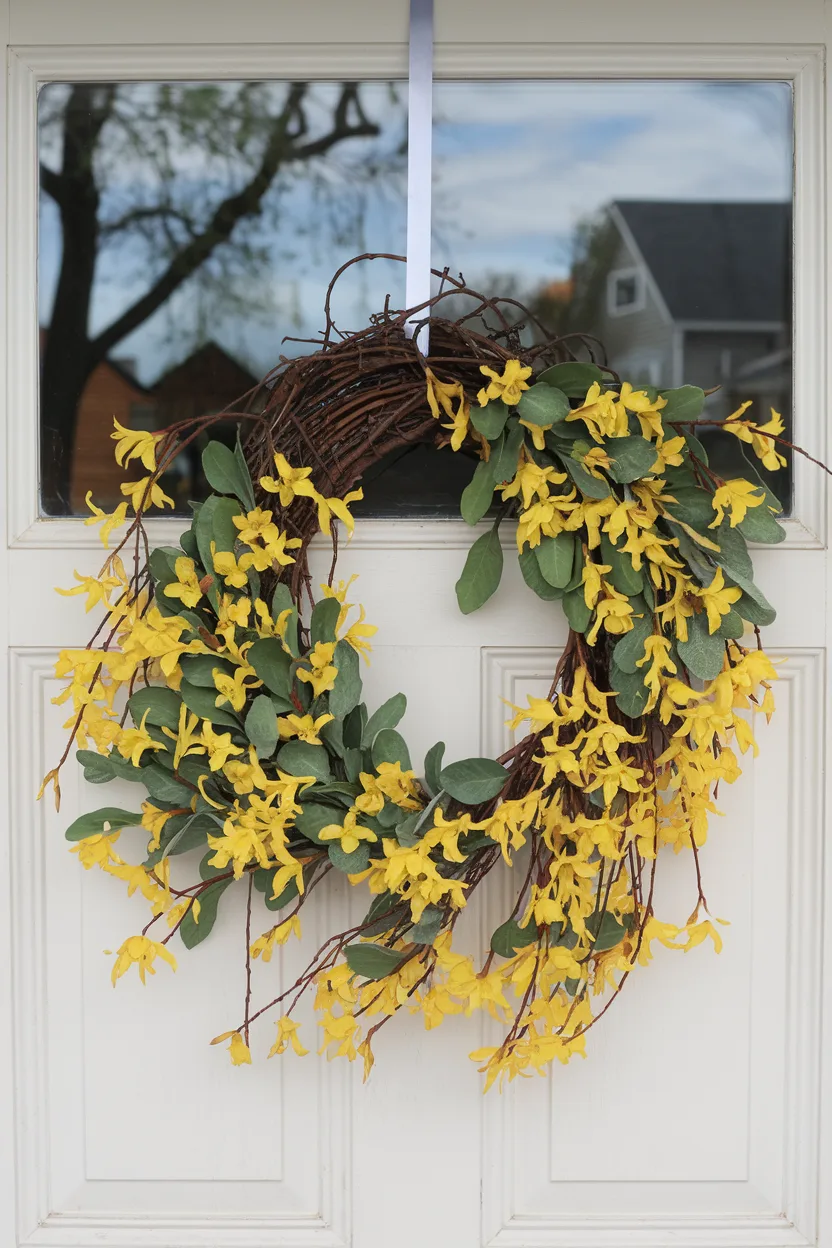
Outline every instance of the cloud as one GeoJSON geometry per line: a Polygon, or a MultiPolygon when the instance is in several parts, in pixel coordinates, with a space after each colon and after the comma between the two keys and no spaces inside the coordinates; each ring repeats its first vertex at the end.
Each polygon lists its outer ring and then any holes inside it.
{"type": "Polygon", "coordinates": [[[541,83],[511,84],[480,83],[437,85],[440,120],[436,144],[436,222],[445,243],[442,256],[468,273],[485,266],[495,271],[567,270],[570,239],[576,223],[615,198],[700,200],[782,200],[791,197],[791,97],[787,84],[615,83],[541,83]]]}

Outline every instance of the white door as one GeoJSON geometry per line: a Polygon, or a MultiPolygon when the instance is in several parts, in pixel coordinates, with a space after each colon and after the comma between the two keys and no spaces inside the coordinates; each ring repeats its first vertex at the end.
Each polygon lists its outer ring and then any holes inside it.
{"type": "MultiPolygon", "coordinates": [[[[777,712],[739,784],[724,794],[704,857],[712,911],[730,919],[723,953],[659,954],[592,1034],[587,1059],[486,1097],[468,1053],[484,1042],[476,1019],[453,1018],[429,1034],[415,1018],[398,1018],[378,1039],[375,1070],[365,1086],[354,1066],[289,1055],[237,1069],[206,1043],[237,1015],[226,986],[240,981],[239,914],[227,908],[209,945],[181,957],[179,973],[110,988],[108,950],[134,929],[138,908],[104,875],[81,872],[62,838],[65,824],[99,799],[70,765],[64,773],[61,816],[33,795],[64,744],[52,668],[58,648],[86,641],[86,621],[74,602],[52,591],[98,561],[97,537],[79,518],[41,515],[38,490],[37,97],[44,84],[264,80],[402,80],[407,72],[406,5],[170,0],[2,0],[9,50],[5,231],[7,292],[5,348],[8,528],[3,623],[9,652],[5,864],[9,902],[2,964],[3,1026],[0,1244],[119,1248],[388,1248],[511,1246],[574,1248],[782,1248],[815,1243],[831,1248],[829,1066],[822,1068],[821,1034],[830,981],[822,972],[827,678],[827,489],[823,474],[798,459],[786,542],[755,553],[759,584],[780,609],[766,648],[783,659],[777,712]]],[[[728,129],[749,198],[784,199],[764,174],[780,120],[746,107],[739,83],[787,83],[794,146],[793,399],[795,439],[823,459],[827,422],[826,7],[817,0],[704,0],[693,7],[642,0],[564,5],[437,0],[437,77],[464,85],[437,93],[445,238],[457,241],[467,278],[500,271],[503,243],[487,229],[516,176],[518,230],[543,237],[565,200],[575,221],[591,183],[597,205],[624,149],[645,173],[610,190],[626,200],[721,197],[723,184],[690,181],[669,156],[689,151],[699,173],[726,168],[728,129]],[[596,81],[594,109],[562,90],[558,98],[588,156],[577,162],[565,139],[555,155],[574,176],[536,196],[522,131],[476,132],[486,97],[463,89],[469,81],[596,81]],[[721,83],[709,126],[685,125],[686,107],[676,99],[661,138],[619,103],[622,81],[721,83]],[[684,144],[667,146],[674,124],[684,128],[684,144]]],[[[545,603],[510,607],[520,575],[510,569],[503,590],[476,616],[459,616],[452,591],[471,535],[458,520],[364,520],[340,561],[339,575],[359,574],[360,598],[379,631],[365,686],[378,702],[402,687],[409,700],[404,728],[416,758],[441,734],[450,756],[495,755],[506,747],[505,706],[547,686],[566,629],[545,603]]],[[[320,925],[267,969],[285,979],[355,900],[334,887],[319,904],[320,925]]],[[[724,325],[670,315],[670,343],[677,367],[689,335],[715,335],[726,375],[736,376],[735,343],[724,325]]],[[[688,867],[670,855],[660,903],[670,917],[688,914],[688,867]]],[[[122,361],[101,403],[157,401],[122,361]]],[[[505,913],[499,888],[491,889],[467,938],[479,944],[505,913]]],[[[529,116],[520,91],[488,123],[529,116]]],[[[777,365],[789,360],[783,325],[770,325],[777,365]]],[[[638,366],[657,368],[652,337],[638,366]]],[[[569,262],[547,253],[555,278],[569,262]]],[[[163,334],[140,350],[165,352],[163,334]]],[[[740,379],[764,392],[752,367],[740,379]]],[[[182,527],[160,521],[160,541],[182,527]]],[[[753,343],[742,367],[766,354],[753,343]]]]}

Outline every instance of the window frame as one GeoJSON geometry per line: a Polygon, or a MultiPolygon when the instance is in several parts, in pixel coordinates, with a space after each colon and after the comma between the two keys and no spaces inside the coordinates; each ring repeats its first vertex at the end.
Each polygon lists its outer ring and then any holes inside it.
{"type": "MultiPolygon", "coordinates": [[[[406,44],[251,44],[232,45],[53,45],[10,47],[8,91],[8,163],[17,172],[8,189],[8,236],[10,240],[7,291],[7,332],[9,439],[16,452],[7,490],[10,545],[32,549],[95,548],[99,538],[80,518],[42,518],[38,504],[38,343],[34,293],[37,288],[37,90],[53,81],[278,78],[407,78],[406,44]],[[19,313],[31,306],[31,318],[19,313]]],[[[794,94],[794,423],[797,441],[823,456],[826,433],[825,267],[818,257],[825,254],[824,171],[824,58],[821,46],[690,45],[686,44],[620,45],[511,44],[502,46],[440,43],[435,47],[436,78],[532,78],[767,79],[791,82],[794,94]]],[[[798,456],[794,473],[795,512],[785,522],[788,537],[779,549],[817,549],[826,546],[826,479],[798,456]]],[[[415,538],[447,545],[453,525],[460,524],[459,545],[465,541],[462,521],[363,521],[355,541],[377,543],[391,524],[413,528],[415,538]]],[[[150,520],[153,539],[165,543],[178,533],[180,521],[150,520]]]]}
{"type": "Polygon", "coordinates": [[[646,305],[646,287],[645,276],[640,267],[634,265],[611,270],[607,278],[607,313],[613,317],[620,317],[643,311],[646,305]],[[635,286],[635,295],[631,302],[624,304],[619,304],[616,297],[618,282],[634,278],[635,286]]]}

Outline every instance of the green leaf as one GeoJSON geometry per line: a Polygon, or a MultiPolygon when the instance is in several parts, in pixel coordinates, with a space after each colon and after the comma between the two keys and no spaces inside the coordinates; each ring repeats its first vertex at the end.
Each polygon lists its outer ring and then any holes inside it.
{"type": "Polygon", "coordinates": [[[341,603],[335,598],[328,597],[318,601],[313,608],[310,626],[311,645],[314,647],[317,643],[331,643],[336,641],[336,628],[342,607],[341,603]]]}
{"type": "Polygon", "coordinates": [[[688,640],[684,642],[677,640],[677,648],[681,660],[693,675],[707,681],[715,679],[722,669],[725,656],[725,641],[717,634],[709,634],[706,612],[699,612],[687,620],[688,640]]]}
{"type": "Polygon", "coordinates": [[[205,881],[210,880],[219,875],[223,875],[228,874],[230,869],[228,866],[221,868],[212,865],[209,860],[214,856],[216,851],[210,849],[202,858],[199,865],[199,871],[200,879],[205,881]]]}
{"type": "Polygon", "coordinates": [[[610,912],[592,914],[586,921],[587,930],[594,939],[593,952],[598,953],[603,952],[613,948],[621,942],[626,934],[627,930],[610,912]]]}
{"type": "Polygon", "coordinates": [[[393,950],[386,947],[370,943],[347,945],[345,949],[346,960],[351,970],[366,979],[373,980],[380,980],[395,972],[406,956],[400,951],[393,950]]]}
{"type": "Polygon", "coordinates": [[[118,831],[126,827],[141,826],[142,813],[129,812],[117,807],[105,807],[80,816],[66,829],[65,836],[67,840],[76,842],[91,836],[118,831]],[[111,825],[105,830],[104,823],[111,825]]]}
{"type": "Polygon", "coordinates": [[[377,733],[384,729],[395,727],[405,714],[407,703],[406,696],[402,693],[397,693],[382,704],[367,720],[357,744],[365,748],[370,748],[377,733]]]}
{"type": "Polygon", "coordinates": [[[523,421],[536,425],[547,427],[564,421],[570,411],[569,400],[564,392],[550,383],[539,382],[522,393],[516,409],[518,417],[523,421]]]}
{"type": "Polygon", "coordinates": [[[200,561],[200,557],[195,535],[193,529],[190,527],[182,533],[179,540],[182,551],[189,557],[193,559],[197,565],[200,561]]]}
{"type": "Polygon", "coordinates": [[[194,523],[194,531],[202,565],[209,574],[214,575],[213,560],[210,543],[214,543],[217,551],[233,551],[237,535],[237,530],[233,523],[233,517],[239,514],[239,508],[233,499],[211,495],[203,504],[194,523]]]}
{"type": "Polygon", "coordinates": [[[450,796],[466,805],[477,806],[496,796],[503,788],[508,778],[508,774],[503,766],[494,760],[487,758],[470,758],[450,764],[440,772],[440,785],[450,796]]]}
{"type": "Polygon", "coordinates": [[[622,636],[614,645],[614,663],[623,672],[631,675],[641,670],[636,667],[637,661],[644,657],[644,643],[653,631],[653,616],[647,609],[643,599],[640,598],[633,602],[633,628],[622,636]],[[641,610],[641,615],[636,614],[641,610]]]}
{"type": "Polygon", "coordinates": [[[769,544],[778,544],[786,538],[786,531],[778,521],[764,502],[761,506],[748,509],[743,520],[736,526],[747,541],[769,544]]]}
{"type": "Polygon", "coordinates": [[[743,634],[745,630],[744,622],[742,616],[735,610],[731,609],[722,617],[720,627],[717,631],[717,634],[724,639],[739,639],[743,634]]]}
{"type": "Polygon", "coordinates": [[[490,457],[488,462],[495,484],[510,481],[516,473],[520,452],[524,439],[524,430],[517,420],[512,417],[507,429],[492,447],[490,457]]]}
{"type": "Polygon", "coordinates": [[[441,768],[446,744],[440,740],[429,749],[425,757],[424,765],[425,783],[431,794],[435,796],[441,792],[442,787],[440,777],[441,768]]]}
{"type": "Polygon", "coordinates": [[[317,802],[301,802],[302,809],[296,818],[296,826],[301,835],[315,844],[327,844],[320,841],[320,833],[323,828],[335,824],[339,825],[343,823],[344,809],[317,802]]]}
{"type": "Polygon", "coordinates": [[[423,911],[419,921],[412,926],[408,934],[408,939],[419,944],[432,945],[441,928],[443,919],[443,911],[437,906],[429,904],[423,911]]]}
{"type": "Polygon", "coordinates": [[[194,789],[178,781],[158,763],[154,761],[142,769],[140,774],[150,796],[156,801],[184,806],[188,806],[194,796],[194,789]]]}
{"type": "Polygon", "coordinates": [[[241,442],[238,429],[233,453],[237,462],[240,483],[244,491],[240,496],[248,511],[254,509],[256,502],[250,473],[241,442]]]}
{"type": "MultiPolygon", "coordinates": [[[[460,509],[462,517],[468,525],[475,525],[485,516],[491,505],[494,492],[494,481],[490,464],[480,460],[471,480],[463,491],[460,502],[460,509]]],[[[498,404],[505,412],[509,411],[504,404],[498,404]]]]}
{"type": "Polygon", "coordinates": [[[292,660],[279,639],[267,637],[254,642],[247,654],[247,659],[258,677],[268,690],[282,698],[290,698],[290,671],[292,660]]]}
{"type": "Polygon", "coordinates": [[[536,925],[532,920],[525,928],[519,926],[515,919],[509,919],[498,927],[492,934],[490,944],[492,951],[505,958],[512,958],[517,951],[538,941],[538,933],[536,925]]]}
{"type": "Polygon", "coordinates": [[[704,407],[705,394],[701,388],[689,385],[685,385],[674,389],[662,390],[661,394],[666,400],[666,404],[661,410],[661,415],[663,422],[685,421],[696,420],[700,415],[704,407]]]}
{"type": "Polygon", "coordinates": [[[712,503],[712,494],[699,488],[691,489],[673,488],[672,493],[677,502],[665,504],[669,515],[687,524],[698,532],[702,532],[712,540],[718,541],[716,533],[708,528],[715,518],[712,503]]]}
{"type": "Polygon", "coordinates": [[[271,700],[267,695],[261,694],[254,698],[244,722],[245,731],[248,739],[255,748],[258,759],[269,759],[276,749],[278,738],[277,716],[271,700]]]}
{"type": "Polygon", "coordinates": [[[599,499],[608,497],[612,491],[608,481],[593,476],[576,460],[570,457],[564,457],[563,463],[566,470],[582,495],[588,498],[599,499]]]}
{"type": "Polygon", "coordinates": [[[338,669],[334,684],[328,700],[329,711],[340,720],[360,702],[362,690],[362,681],[359,668],[359,655],[348,641],[342,640],[336,644],[332,661],[338,669]]]}
{"type": "Polygon", "coordinates": [[[612,570],[609,575],[609,579],[616,590],[630,597],[640,594],[643,588],[643,578],[642,573],[634,568],[630,555],[617,549],[606,533],[601,533],[601,559],[603,563],[609,565],[612,570]]]}
{"type": "Polygon", "coordinates": [[[547,584],[559,589],[564,589],[571,578],[575,547],[575,534],[565,532],[553,537],[542,537],[538,546],[534,550],[540,571],[547,584]]]}
{"type": "Polygon", "coordinates": [[[686,449],[688,456],[692,455],[703,465],[707,467],[709,464],[709,458],[706,450],[704,446],[696,436],[692,433],[690,429],[686,429],[682,431],[687,444],[686,449]]]}
{"type": "Polygon", "coordinates": [[[177,730],[182,699],[178,693],[164,686],[150,686],[136,690],[128,700],[128,708],[135,724],[140,724],[145,714],[147,715],[147,724],[177,730]]]}
{"type": "Polygon", "coordinates": [[[163,845],[162,857],[177,856],[197,848],[205,848],[207,835],[219,836],[223,821],[205,812],[198,812],[192,815],[176,816],[166,822],[164,831],[168,831],[174,823],[173,834],[163,845]]]}
{"type": "Polygon", "coordinates": [[[593,383],[603,381],[604,375],[601,369],[595,364],[580,362],[565,362],[551,367],[540,374],[538,381],[557,388],[570,397],[585,398],[587,392],[593,383]]]}
{"type": "Polygon", "coordinates": [[[502,433],[510,413],[510,409],[501,400],[489,401],[484,407],[472,407],[470,414],[471,425],[489,441],[493,441],[502,433]]]}
{"type": "Polygon", "coordinates": [[[719,552],[713,552],[711,556],[716,563],[723,567],[726,572],[731,573],[734,569],[741,576],[749,579],[753,578],[753,565],[748,552],[746,541],[737,528],[731,528],[727,517],[712,534],[720,548],[719,552]]]}
{"type": "Polygon", "coordinates": [[[217,690],[194,685],[183,679],[180,685],[180,692],[182,699],[189,710],[203,719],[208,719],[212,724],[239,729],[239,721],[226,701],[221,708],[215,707],[216,699],[219,695],[217,690]]]}
{"type": "Polygon", "coordinates": [[[534,548],[525,548],[518,554],[518,561],[524,581],[540,598],[546,601],[559,600],[563,595],[563,591],[549,584],[542,575],[534,548]]]}
{"type": "Polygon", "coordinates": [[[765,597],[762,592],[750,578],[741,575],[733,569],[726,569],[726,583],[733,583],[743,591],[742,597],[733,607],[744,619],[759,626],[765,626],[773,623],[776,617],[776,612],[765,597]]]}
{"type": "Polygon", "coordinates": [[[271,607],[272,617],[276,620],[287,610],[291,612],[286,622],[286,628],[283,639],[287,648],[294,657],[299,657],[298,634],[298,611],[290,591],[289,586],[283,583],[278,583],[273,593],[271,607]]]}
{"type": "Polygon", "coordinates": [[[282,746],[277,755],[277,764],[280,769],[294,776],[310,776],[325,783],[332,780],[328,756],[325,747],[296,740],[291,740],[282,746]]]}
{"type": "Polygon", "coordinates": [[[503,565],[503,554],[500,544],[498,531],[495,527],[478,538],[470,548],[462,574],[456,584],[456,594],[460,610],[465,614],[471,613],[479,608],[494,594],[500,583],[503,565]]]}
{"type": "Polygon", "coordinates": [[[95,784],[108,782],[116,778],[116,773],[107,755],[101,755],[97,751],[85,750],[76,750],[76,759],[84,769],[84,779],[89,783],[95,784]]]}
{"type": "Polygon", "coordinates": [[[605,445],[612,462],[608,470],[613,479],[621,483],[630,483],[648,475],[657,458],[655,445],[641,436],[628,436],[608,440],[605,445]]]}
{"type": "Polygon", "coordinates": [[[373,740],[371,751],[373,765],[377,768],[380,763],[385,762],[395,763],[399,762],[403,770],[408,770],[412,767],[408,748],[404,739],[396,730],[389,728],[384,728],[377,733],[373,740]]]}
{"type": "Polygon", "coordinates": [[[232,450],[219,441],[210,441],[202,453],[202,466],[205,477],[212,489],[223,495],[235,495],[245,506],[245,510],[251,510],[255,507],[252,481],[247,467],[232,450]]]}
{"type": "Polygon", "coordinates": [[[232,664],[218,656],[208,655],[182,655],[179,660],[183,676],[189,684],[207,688],[215,689],[213,672],[217,670],[232,676],[234,669],[232,664]]]}
{"type": "Polygon", "coordinates": [[[193,907],[189,907],[180,924],[178,931],[184,945],[190,950],[203,941],[210,933],[216,921],[219,901],[223,893],[232,881],[228,880],[220,880],[209,885],[198,897],[200,905],[198,922],[193,919],[193,907]]]}
{"type": "Polygon", "coordinates": [[[338,870],[346,874],[355,874],[365,870],[369,864],[370,854],[370,844],[365,841],[361,841],[356,849],[350,853],[345,852],[338,842],[328,843],[328,855],[331,863],[338,870]]]}
{"type": "Polygon", "coordinates": [[[273,881],[276,873],[274,869],[260,868],[253,873],[253,883],[255,888],[264,895],[264,903],[269,911],[278,911],[300,896],[296,879],[290,880],[280,894],[276,898],[272,896],[273,890],[273,881]]]}
{"type": "Polygon", "coordinates": [[[644,684],[644,676],[642,670],[638,668],[633,674],[622,671],[614,661],[610,667],[610,683],[613,690],[616,694],[616,704],[622,713],[632,718],[637,718],[642,715],[648,701],[650,691],[644,684]]]}
{"type": "Polygon", "coordinates": [[[570,627],[577,633],[585,633],[589,625],[592,614],[592,610],[587,606],[582,588],[578,588],[565,594],[563,598],[563,609],[570,627]]]}

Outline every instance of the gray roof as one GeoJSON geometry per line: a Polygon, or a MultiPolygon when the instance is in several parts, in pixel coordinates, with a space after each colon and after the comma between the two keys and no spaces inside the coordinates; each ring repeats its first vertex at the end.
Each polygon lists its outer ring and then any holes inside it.
{"type": "Polygon", "coordinates": [[[614,205],[626,222],[674,320],[762,322],[783,322],[789,319],[791,288],[792,215],[790,202],[675,202],[618,200],[614,205]]]}

